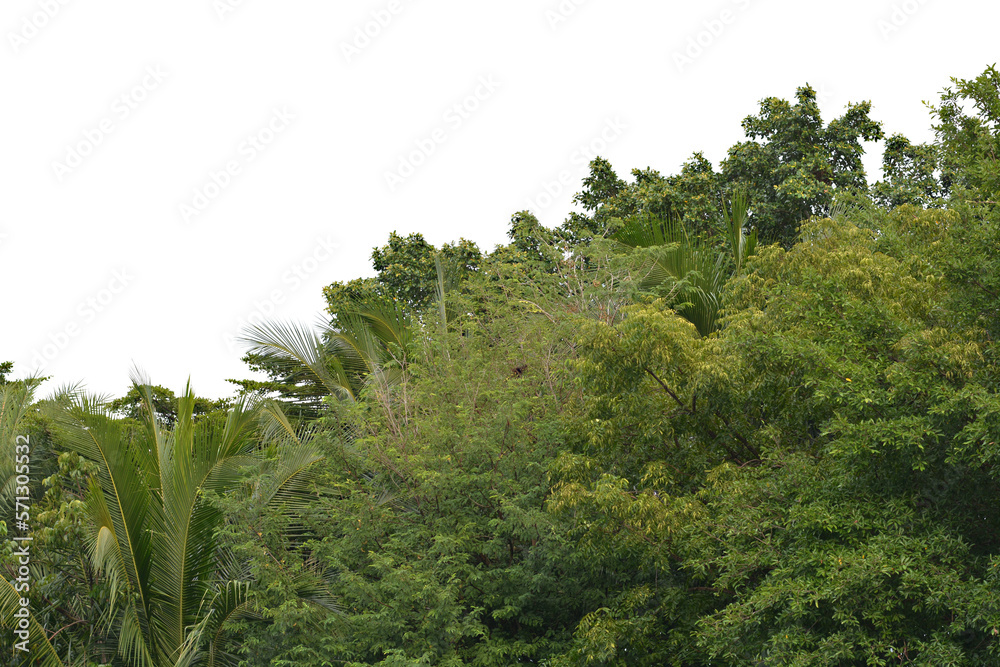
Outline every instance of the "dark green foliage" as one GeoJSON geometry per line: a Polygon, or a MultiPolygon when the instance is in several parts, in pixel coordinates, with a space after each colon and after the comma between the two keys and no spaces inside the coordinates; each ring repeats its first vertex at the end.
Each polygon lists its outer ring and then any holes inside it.
{"type": "Polygon", "coordinates": [[[259,395],[274,396],[283,404],[286,414],[297,419],[315,419],[320,417],[324,410],[323,398],[329,394],[321,382],[303,374],[297,369],[290,371],[279,364],[273,363],[263,355],[248,353],[241,359],[251,371],[264,373],[269,376],[269,380],[226,380],[238,387],[239,396],[259,395]]]}
{"type": "Polygon", "coordinates": [[[722,165],[722,178],[725,183],[745,187],[755,205],[755,225],[763,242],[777,242],[787,247],[794,241],[798,225],[812,216],[829,214],[836,189],[867,189],[862,160],[863,151],[860,141],[876,141],[883,138],[882,126],[869,118],[871,103],[849,104],[845,114],[823,127],[814,89],[807,85],[796,90],[797,104],[776,98],[767,98],[761,101],[759,115],[747,117],[742,123],[748,141],[732,147],[722,165]]]}
{"type": "Polygon", "coordinates": [[[875,184],[872,189],[872,197],[880,207],[890,209],[907,203],[922,207],[940,205],[942,199],[948,192],[947,181],[943,182],[938,178],[939,160],[939,148],[934,145],[913,145],[904,136],[896,134],[887,139],[883,156],[883,180],[875,184]]]}
{"type": "Polygon", "coordinates": [[[436,664],[505,665],[550,657],[563,649],[593,592],[571,575],[573,563],[563,527],[545,511],[546,469],[564,438],[559,415],[574,407],[574,390],[560,361],[568,352],[568,336],[526,303],[537,295],[508,281],[501,271],[467,287],[469,296],[453,295],[455,311],[474,314],[455,319],[448,334],[430,328],[434,341],[415,339],[406,373],[392,386],[371,386],[358,394],[358,401],[337,411],[338,430],[331,431],[325,485],[329,492],[318,500],[304,547],[329,574],[343,614],[327,636],[300,637],[301,644],[280,654],[265,653],[274,664],[291,664],[296,654],[304,660],[341,660],[351,665],[436,664]],[[506,299],[495,290],[498,280],[512,291],[506,299]]]}
{"type": "Polygon", "coordinates": [[[324,289],[328,312],[335,319],[344,308],[350,309],[352,304],[374,298],[382,298],[402,301],[408,308],[419,309],[426,307],[435,298],[437,277],[434,257],[439,254],[441,261],[455,272],[475,272],[481,258],[481,253],[474,243],[463,239],[456,245],[444,244],[439,250],[427,242],[421,234],[414,233],[404,237],[392,232],[387,245],[374,249],[371,256],[374,270],[378,272],[375,278],[353,280],[346,283],[334,283],[324,289]]]}
{"type": "Polygon", "coordinates": [[[623,219],[637,215],[668,219],[678,219],[694,237],[705,238],[724,233],[724,226],[720,211],[720,202],[722,195],[722,180],[702,153],[696,153],[682,165],[681,174],[665,177],[653,169],[633,170],[634,183],[626,183],[613,174],[610,163],[599,157],[590,164],[591,174],[583,181],[584,191],[575,198],[591,216],[572,213],[560,230],[574,247],[598,237],[606,236],[615,231],[615,219],[623,219]]]}
{"type": "MultiPolygon", "coordinates": [[[[61,664],[57,656],[80,646],[79,636],[91,634],[86,627],[75,627],[53,642],[43,628],[62,627],[65,623],[64,609],[81,610],[81,600],[75,595],[80,588],[65,583],[73,577],[74,564],[63,560],[58,554],[40,550],[34,541],[36,532],[44,525],[44,516],[36,513],[47,505],[48,493],[43,497],[43,480],[63,467],[63,461],[57,461],[51,436],[51,422],[42,415],[33,401],[39,379],[8,382],[0,386],[0,518],[0,629],[5,637],[12,637],[18,621],[13,614],[22,607],[21,599],[27,600],[32,611],[29,649],[36,664],[53,666],[61,664]],[[24,577],[21,551],[26,543],[10,540],[26,536],[13,519],[26,511],[33,540],[28,543],[28,577],[24,577]],[[11,521],[9,531],[6,521],[11,521]]],[[[13,654],[13,641],[4,645],[13,654]]]]}
{"type": "Polygon", "coordinates": [[[766,248],[733,287],[729,316],[717,338],[699,339],[659,304],[635,306],[621,325],[585,330],[582,365],[586,384],[592,388],[591,443],[577,454],[563,454],[553,509],[577,515],[584,544],[594,558],[621,560],[629,555],[648,566],[619,584],[619,605],[642,598],[642,614],[616,615],[614,606],[579,627],[574,655],[583,661],[636,664],[622,652],[628,646],[658,647],[660,664],[716,661],[736,665],[773,658],[779,664],[892,664],[900,655],[938,665],[965,658],[986,665],[995,649],[1000,610],[994,591],[1000,541],[1000,488],[994,475],[996,398],[982,388],[994,384],[994,370],[980,366],[982,342],[975,329],[957,329],[935,303],[938,287],[934,274],[913,275],[906,264],[874,251],[875,238],[849,223],[817,220],[803,227],[803,240],[789,251],[766,248]],[[690,616],[677,616],[677,596],[696,606],[705,595],[691,644],[690,616]]]}
{"type": "MultiPolygon", "coordinates": [[[[796,90],[797,104],[773,97],[761,101],[759,115],[745,118],[742,125],[748,140],[730,148],[719,173],[701,153],[694,153],[677,175],[664,177],[653,169],[633,170],[634,183],[626,183],[617,177],[606,159],[596,158],[576,200],[589,215],[572,213],[562,229],[575,245],[613,233],[613,220],[638,214],[680,219],[689,232],[699,238],[725,234],[725,225],[718,206],[724,190],[747,192],[755,207],[753,225],[762,242],[790,246],[795,240],[798,225],[812,216],[829,214],[837,191],[868,189],[862,161],[862,141],[877,141],[885,137],[880,124],[870,119],[871,103],[849,104],[845,113],[824,126],[813,88],[807,85],[796,90]]],[[[883,198],[913,197],[928,190],[935,196],[938,191],[926,172],[927,152],[895,142],[889,151],[883,198]]]]}
{"type": "Polygon", "coordinates": [[[534,215],[528,211],[521,211],[512,216],[508,233],[511,243],[497,248],[490,256],[492,262],[502,262],[530,274],[545,273],[553,273],[561,259],[560,242],[560,234],[542,226],[534,215]]]}
{"type": "Polygon", "coordinates": [[[942,154],[943,179],[954,187],[967,191],[973,199],[981,201],[993,200],[994,204],[1000,192],[1000,169],[997,162],[1000,155],[1000,75],[995,66],[988,67],[978,78],[970,80],[952,78],[953,87],[945,88],[940,104],[931,109],[938,123],[934,127],[942,154]]]}
{"type": "Polygon", "coordinates": [[[13,366],[13,362],[0,362],[0,385],[7,384],[8,382],[6,376],[12,372],[13,366]]]}
{"type": "MultiPolygon", "coordinates": [[[[159,386],[154,386],[149,389],[152,405],[158,420],[165,428],[172,429],[177,419],[178,399],[172,390],[159,386]]],[[[137,387],[133,386],[123,397],[112,400],[108,405],[108,409],[120,415],[137,421],[141,421],[144,409],[143,404],[145,397],[137,387]]],[[[228,407],[230,402],[226,400],[213,401],[205,398],[195,397],[192,412],[196,418],[204,416],[216,411],[224,410],[228,407]]]]}
{"type": "MultiPolygon", "coordinates": [[[[485,256],[468,241],[435,249],[419,234],[395,235],[372,255],[376,276],[327,287],[329,323],[320,330],[271,322],[246,332],[251,362],[272,380],[240,383],[246,394],[277,392],[301,422],[294,428],[274,404],[255,398],[217,405],[143,383],[107,407],[78,397],[69,412],[40,412],[31,401],[36,380],[4,383],[11,364],[0,364],[0,444],[9,455],[15,433],[31,434],[45,479],[34,493],[37,585],[32,591],[37,654],[46,664],[211,665],[213,655],[247,666],[504,666],[982,665],[1000,665],[1000,216],[997,212],[1000,78],[992,67],[975,80],[955,79],[934,111],[937,142],[916,146],[898,134],[887,139],[882,180],[869,189],[861,164],[861,142],[883,138],[865,102],[824,126],[812,88],[799,88],[796,103],[767,97],[718,172],[697,152],[675,176],[637,169],[626,183],[602,157],[593,161],[573,213],[559,229],[545,229],[529,211],[512,216],[508,243],[485,256]]],[[[0,582],[0,625],[9,630],[17,604],[10,583],[0,582]]],[[[0,462],[0,505],[11,500],[9,456],[0,462]]],[[[9,582],[14,543],[4,540],[0,555],[9,582]]]]}

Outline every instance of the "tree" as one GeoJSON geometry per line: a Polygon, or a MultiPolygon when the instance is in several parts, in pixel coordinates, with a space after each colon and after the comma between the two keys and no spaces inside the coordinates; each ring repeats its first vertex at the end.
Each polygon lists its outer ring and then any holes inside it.
{"type": "Polygon", "coordinates": [[[241,359],[251,371],[263,373],[270,378],[266,380],[247,380],[226,379],[238,387],[237,396],[271,396],[282,405],[284,411],[291,419],[310,420],[319,418],[325,410],[323,399],[328,393],[322,382],[309,376],[304,376],[298,368],[290,370],[262,355],[247,353],[241,359]]]}
{"type": "MultiPolygon", "coordinates": [[[[376,276],[327,286],[327,314],[318,329],[273,322],[247,330],[248,361],[271,374],[271,382],[244,382],[245,397],[195,418],[199,400],[136,379],[132,392],[110,405],[82,395],[33,404],[34,380],[9,382],[10,364],[0,364],[0,510],[17,492],[17,437],[31,435],[32,478],[31,651],[48,665],[235,663],[250,667],[548,664],[555,666],[834,665],[995,665],[1000,659],[1000,222],[997,210],[1000,82],[994,66],[972,81],[956,79],[935,108],[936,143],[916,146],[898,134],[887,140],[882,181],[868,190],[860,162],[862,142],[882,137],[865,102],[824,126],[812,88],[799,88],[797,103],[768,97],[719,171],[698,152],[671,176],[646,167],[621,180],[603,157],[594,160],[568,220],[548,230],[527,210],[512,215],[508,244],[485,256],[466,241],[436,249],[419,234],[396,235],[372,254],[376,276]],[[295,427],[263,391],[275,391],[298,412],[295,427]]],[[[0,626],[11,630],[21,606],[14,584],[21,567],[10,539],[0,542],[0,626]]]]}
{"type": "Polygon", "coordinates": [[[1000,551],[997,498],[995,365],[983,362],[993,344],[973,324],[956,326],[954,313],[940,307],[941,277],[909,252],[897,257],[876,251],[882,237],[897,235],[893,222],[948,234],[944,213],[911,209],[883,221],[881,238],[844,220],[814,219],[803,226],[800,242],[787,251],[774,245],[761,249],[731,286],[725,327],[714,337],[699,339],[682,319],[649,303],[633,306],[620,324],[582,326],[581,381],[590,393],[589,442],[557,459],[551,509],[574,521],[594,576],[613,568],[612,599],[585,619],[563,664],[861,664],[991,664],[999,651],[1000,611],[995,592],[1000,551]]]}
{"type": "MultiPolygon", "coordinates": [[[[665,177],[653,169],[633,170],[634,183],[622,181],[605,158],[595,158],[575,200],[587,213],[572,213],[563,226],[563,234],[574,247],[616,232],[614,220],[640,215],[679,220],[694,237],[725,236],[725,224],[715,203],[719,190],[745,190],[755,205],[754,225],[763,243],[778,242],[787,247],[793,243],[798,225],[812,216],[829,214],[837,190],[868,191],[861,141],[880,141],[884,136],[880,123],[870,120],[871,102],[849,104],[845,113],[824,126],[816,99],[816,91],[807,85],[796,90],[797,104],[773,97],[761,101],[759,115],[745,118],[742,124],[748,140],[731,147],[718,173],[702,153],[697,152],[683,164],[680,174],[665,177]]],[[[891,179],[899,181],[905,168],[900,158],[891,164],[891,179]]],[[[915,153],[897,142],[890,157],[915,153]]],[[[924,169],[925,151],[916,151],[920,170],[924,169]]],[[[909,187],[929,188],[923,180],[909,187]]]]}
{"type": "Polygon", "coordinates": [[[869,118],[871,103],[848,104],[846,113],[824,127],[813,88],[807,85],[796,90],[797,104],[776,98],[766,98],[760,102],[760,115],[744,118],[743,127],[749,141],[732,146],[722,164],[722,178],[727,185],[745,187],[755,205],[755,224],[763,243],[778,242],[788,248],[794,240],[798,225],[813,216],[829,214],[835,190],[852,188],[867,190],[867,183],[861,159],[863,152],[860,141],[878,141],[884,137],[881,125],[869,118]]]}
{"type": "Polygon", "coordinates": [[[425,240],[421,234],[415,233],[403,237],[392,231],[387,245],[373,249],[371,257],[377,275],[373,278],[356,280],[345,283],[334,283],[324,289],[328,312],[335,320],[342,309],[352,310],[355,303],[378,299],[399,300],[408,310],[417,311],[423,309],[435,299],[437,282],[436,257],[455,272],[475,272],[482,255],[475,243],[462,239],[456,245],[444,244],[439,250],[425,240]]]}
{"type": "Polygon", "coordinates": [[[463,293],[449,296],[463,316],[453,321],[447,331],[428,326],[419,330],[411,347],[405,392],[394,393],[391,403],[361,399],[349,407],[349,433],[333,440],[331,482],[338,492],[327,497],[316,511],[316,554],[336,572],[334,587],[344,606],[345,622],[342,636],[310,639],[309,649],[326,644],[325,661],[362,665],[435,664],[497,666],[544,660],[562,650],[586,604],[601,593],[580,586],[562,529],[543,509],[547,466],[563,438],[557,415],[574,407],[575,387],[563,379],[572,333],[567,321],[555,326],[539,309],[554,315],[562,296],[537,294],[537,286],[506,278],[508,270],[520,276],[507,262],[486,261],[463,293]]]}
{"type": "Polygon", "coordinates": [[[1000,74],[994,65],[989,67],[977,78],[969,80],[952,78],[953,87],[945,88],[938,106],[930,106],[937,123],[933,126],[942,154],[942,180],[969,192],[969,198],[982,201],[993,200],[994,206],[1000,191],[1000,169],[997,164],[1000,153],[1000,74]]]}
{"type": "Polygon", "coordinates": [[[590,173],[583,180],[583,190],[574,196],[574,202],[580,205],[589,215],[572,212],[560,230],[570,247],[582,246],[596,238],[602,238],[609,233],[609,222],[617,212],[610,209],[611,202],[617,202],[627,190],[627,184],[617,176],[609,161],[601,157],[597,157],[589,163],[590,173]]]}
{"type": "Polygon", "coordinates": [[[938,178],[939,160],[939,148],[934,145],[914,145],[902,135],[896,134],[887,140],[883,157],[883,180],[872,186],[872,197],[878,205],[889,209],[906,204],[912,204],[922,207],[941,205],[943,199],[948,193],[947,181],[943,182],[938,178]]]}
{"type": "Polygon", "coordinates": [[[574,198],[590,215],[572,213],[560,229],[570,246],[576,247],[593,239],[611,235],[617,230],[615,220],[644,215],[664,219],[677,218],[694,237],[702,238],[724,233],[723,222],[719,214],[718,194],[723,188],[720,176],[701,152],[696,152],[689,160],[685,161],[679,174],[665,177],[652,168],[631,170],[635,182],[627,183],[616,176],[609,162],[603,158],[595,158],[590,165],[591,174],[584,179],[584,189],[574,198]]]}
{"type": "Polygon", "coordinates": [[[512,216],[507,236],[511,241],[508,245],[497,247],[489,257],[494,263],[500,261],[523,270],[526,275],[555,272],[557,265],[562,258],[562,236],[556,231],[550,230],[541,225],[536,216],[529,211],[519,211],[512,216]]]}
{"type": "MultiPolygon", "coordinates": [[[[169,430],[173,428],[177,419],[178,399],[172,391],[162,386],[151,386],[149,393],[156,416],[162,426],[169,430]]],[[[144,409],[145,394],[138,386],[132,386],[125,396],[115,399],[108,404],[108,409],[125,417],[141,421],[144,409]]],[[[218,401],[197,397],[194,402],[192,413],[195,418],[209,414],[214,411],[225,409],[228,403],[224,400],[218,401]]]]}
{"type": "Polygon", "coordinates": [[[135,375],[132,386],[142,397],[142,425],[138,428],[110,417],[106,406],[82,396],[55,416],[59,442],[97,465],[85,502],[89,519],[87,534],[88,558],[94,569],[109,582],[111,601],[102,626],[126,664],[150,667],[197,664],[226,664],[232,659],[226,650],[227,624],[251,612],[248,600],[252,582],[244,576],[241,564],[220,551],[216,531],[226,517],[211,500],[212,495],[239,494],[251,505],[284,504],[290,511],[300,507],[312,465],[320,458],[310,450],[307,433],[295,431],[272,402],[236,402],[223,420],[193,420],[196,398],[190,386],[178,400],[174,430],[163,429],[157,417],[152,386],[135,375]],[[261,465],[268,473],[251,486],[244,484],[244,468],[261,465]]]}
{"type": "MultiPolygon", "coordinates": [[[[948,194],[936,204],[947,208],[947,214],[928,217],[908,206],[889,213],[887,231],[878,238],[884,251],[911,258],[915,271],[935,273],[945,279],[948,288],[943,291],[956,318],[985,330],[994,340],[1000,333],[1000,257],[996,252],[1000,239],[1000,180],[997,163],[1000,146],[1000,75],[993,65],[973,80],[952,79],[953,86],[945,89],[938,104],[930,107],[935,120],[936,141],[933,148],[940,174],[941,188],[948,194]]],[[[919,148],[928,159],[919,172],[925,175],[904,181],[909,190],[924,191],[934,185],[929,176],[929,149],[919,148]]],[[[917,206],[927,205],[920,197],[913,197],[917,206]]],[[[879,219],[876,215],[873,227],[878,229],[879,219]]]]}

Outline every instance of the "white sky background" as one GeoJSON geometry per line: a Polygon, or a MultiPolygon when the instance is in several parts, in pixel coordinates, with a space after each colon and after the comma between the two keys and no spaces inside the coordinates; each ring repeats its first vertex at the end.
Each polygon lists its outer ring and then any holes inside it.
{"type": "MultiPolygon", "coordinates": [[[[370,252],[392,232],[421,232],[434,245],[466,237],[487,251],[504,242],[512,213],[532,207],[546,226],[563,222],[586,169],[578,149],[604,136],[611,139],[602,150],[621,176],[645,166],[674,174],[694,151],[702,149],[717,167],[729,146],[743,139],[740,123],[768,95],[791,99],[806,82],[817,88],[825,121],[840,115],[848,101],[873,101],[873,118],[919,142],[931,139],[930,118],[921,100],[935,101],[951,76],[973,78],[996,60],[997,5],[969,0],[794,2],[787,0],[723,0],[697,3],[638,0],[514,0],[487,3],[467,0],[379,0],[360,2],[249,0],[4,0],[0,13],[0,281],[0,360],[14,360],[16,378],[38,371],[55,377],[46,387],[81,381],[93,392],[123,394],[134,362],[155,382],[181,392],[189,375],[198,394],[213,398],[232,394],[225,379],[250,377],[231,338],[253,312],[312,323],[323,310],[322,287],[330,282],[371,275],[370,252]],[[435,151],[393,190],[385,178],[419,143],[435,151]],[[388,24],[350,59],[343,50],[374,16],[388,24]],[[101,140],[71,171],[53,169],[69,152],[101,134],[101,140]],[[187,221],[179,210],[207,187],[214,200],[187,221]],[[562,172],[572,180],[552,203],[537,198],[562,172]],[[464,117],[449,109],[477,92],[482,100],[464,117]],[[211,175],[231,164],[240,170],[215,191],[211,175]],[[704,47],[681,67],[675,58],[699,38],[704,47]],[[259,150],[246,143],[251,135],[272,141],[259,150]]],[[[879,145],[867,159],[869,177],[878,176],[879,145]]]]}

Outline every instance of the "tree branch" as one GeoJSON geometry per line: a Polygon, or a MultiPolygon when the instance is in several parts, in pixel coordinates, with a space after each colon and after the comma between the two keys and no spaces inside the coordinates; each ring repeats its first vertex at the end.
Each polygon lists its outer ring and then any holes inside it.
{"type": "Polygon", "coordinates": [[[644,367],[645,372],[649,374],[678,405],[682,410],[690,414],[694,414],[692,410],[688,408],[668,386],[651,370],[647,367],[644,367]]]}

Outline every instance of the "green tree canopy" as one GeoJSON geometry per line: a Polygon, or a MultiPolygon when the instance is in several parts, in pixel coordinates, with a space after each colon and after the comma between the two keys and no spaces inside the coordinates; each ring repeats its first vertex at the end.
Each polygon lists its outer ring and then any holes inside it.
{"type": "Polygon", "coordinates": [[[437,281],[435,256],[454,272],[474,272],[481,259],[481,252],[475,244],[464,239],[454,245],[445,243],[439,250],[427,242],[420,233],[412,233],[405,238],[392,231],[387,245],[373,249],[371,257],[376,276],[372,278],[353,280],[346,283],[337,282],[323,288],[328,312],[334,319],[344,310],[351,310],[356,303],[377,298],[402,301],[407,308],[416,311],[424,308],[435,298],[437,281]]]}
{"type": "Polygon", "coordinates": [[[863,149],[860,141],[878,141],[884,137],[881,124],[870,119],[871,102],[848,104],[847,112],[824,127],[814,89],[807,85],[796,90],[796,104],[774,97],[761,100],[759,115],[746,117],[743,128],[749,140],[731,147],[722,165],[722,179],[727,184],[739,184],[747,189],[755,206],[755,224],[763,242],[778,242],[787,247],[794,241],[798,224],[812,216],[829,214],[836,189],[854,188],[868,190],[862,161],[863,149]]]}
{"type": "Polygon", "coordinates": [[[971,80],[952,78],[953,87],[945,88],[939,104],[930,108],[937,122],[934,127],[942,154],[942,168],[944,181],[969,191],[972,199],[996,201],[1000,192],[1000,169],[997,162],[1000,155],[1000,74],[995,65],[988,68],[979,76],[971,80]]]}

